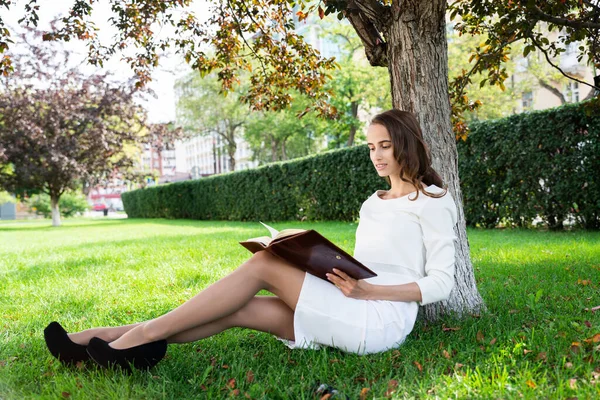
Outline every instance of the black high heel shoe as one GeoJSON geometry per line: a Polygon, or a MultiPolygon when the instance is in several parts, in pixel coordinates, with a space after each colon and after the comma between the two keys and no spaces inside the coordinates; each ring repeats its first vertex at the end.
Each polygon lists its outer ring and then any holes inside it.
{"type": "Polygon", "coordinates": [[[91,358],[102,367],[109,368],[118,365],[126,371],[131,373],[131,365],[137,369],[148,369],[156,365],[166,355],[167,345],[166,339],[141,345],[126,349],[114,349],[110,347],[108,342],[96,337],[90,340],[87,351],[91,358]]]}
{"type": "Polygon", "coordinates": [[[88,361],[90,358],[86,350],[87,346],[76,344],[68,336],[66,331],[58,322],[54,321],[49,324],[44,330],[44,336],[47,347],[53,356],[62,362],[68,364],[74,364],[80,361],[88,361]]]}

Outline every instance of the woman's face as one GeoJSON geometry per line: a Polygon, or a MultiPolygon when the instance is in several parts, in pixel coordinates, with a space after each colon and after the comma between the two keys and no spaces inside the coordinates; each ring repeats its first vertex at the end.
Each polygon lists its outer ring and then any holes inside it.
{"type": "Polygon", "coordinates": [[[368,129],[367,134],[367,140],[370,153],[370,158],[374,165],[380,177],[391,176],[400,176],[400,164],[395,160],[393,146],[389,132],[383,125],[377,124],[371,124],[368,129]]]}

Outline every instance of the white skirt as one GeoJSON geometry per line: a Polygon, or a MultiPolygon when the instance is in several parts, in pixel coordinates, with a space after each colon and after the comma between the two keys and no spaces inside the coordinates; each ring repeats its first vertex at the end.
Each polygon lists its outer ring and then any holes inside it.
{"type": "MultiPolygon", "coordinates": [[[[334,285],[313,275],[306,273],[294,315],[294,341],[278,338],[290,348],[319,349],[321,345],[331,346],[347,352],[360,354],[377,353],[399,346],[412,330],[417,316],[418,306],[417,302],[397,302],[381,300],[360,300],[347,297],[334,285]]],[[[369,283],[383,285],[397,285],[402,283],[415,282],[414,278],[376,271],[379,276],[365,280],[369,283]]]]}

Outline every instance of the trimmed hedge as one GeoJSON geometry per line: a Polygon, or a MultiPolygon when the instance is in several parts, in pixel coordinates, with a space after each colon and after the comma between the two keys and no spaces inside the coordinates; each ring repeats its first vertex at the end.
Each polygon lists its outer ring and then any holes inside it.
{"type": "MultiPolygon", "coordinates": [[[[465,215],[468,225],[494,227],[500,223],[528,227],[538,215],[552,228],[561,228],[568,217],[572,216],[577,224],[589,229],[600,229],[600,113],[587,102],[536,112],[518,114],[503,119],[472,124],[468,140],[457,143],[465,215]]],[[[178,218],[226,220],[262,220],[275,221],[299,219],[356,221],[361,203],[376,190],[390,187],[377,174],[371,164],[366,145],[342,149],[289,161],[270,164],[258,168],[123,193],[122,200],[128,216],[134,218],[178,218]]]]}
{"type": "Polygon", "coordinates": [[[347,149],[334,150],[320,154],[283,162],[268,164],[259,168],[240,171],[195,180],[176,183],[122,193],[123,206],[130,218],[185,218],[207,220],[263,220],[276,221],[295,219],[352,221],[357,219],[361,203],[376,190],[389,187],[385,181],[378,176],[371,163],[366,145],[347,149]]]}
{"type": "Polygon", "coordinates": [[[577,225],[590,229],[600,229],[600,114],[597,103],[589,101],[546,110],[515,115],[502,119],[471,124],[469,138],[464,142],[458,143],[459,167],[465,215],[468,224],[494,227],[500,222],[521,226],[529,226],[538,215],[552,229],[560,229],[570,215],[577,225]]]}

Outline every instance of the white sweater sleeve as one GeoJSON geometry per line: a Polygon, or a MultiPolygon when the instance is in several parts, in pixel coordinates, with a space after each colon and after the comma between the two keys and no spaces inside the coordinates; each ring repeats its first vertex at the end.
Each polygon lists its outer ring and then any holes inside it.
{"type": "Polygon", "coordinates": [[[454,285],[455,253],[454,241],[456,237],[454,230],[457,220],[456,206],[452,197],[449,192],[443,198],[429,198],[422,208],[419,215],[423,236],[423,241],[426,252],[424,269],[426,275],[417,281],[422,297],[420,304],[424,305],[447,299],[454,285]]]}

